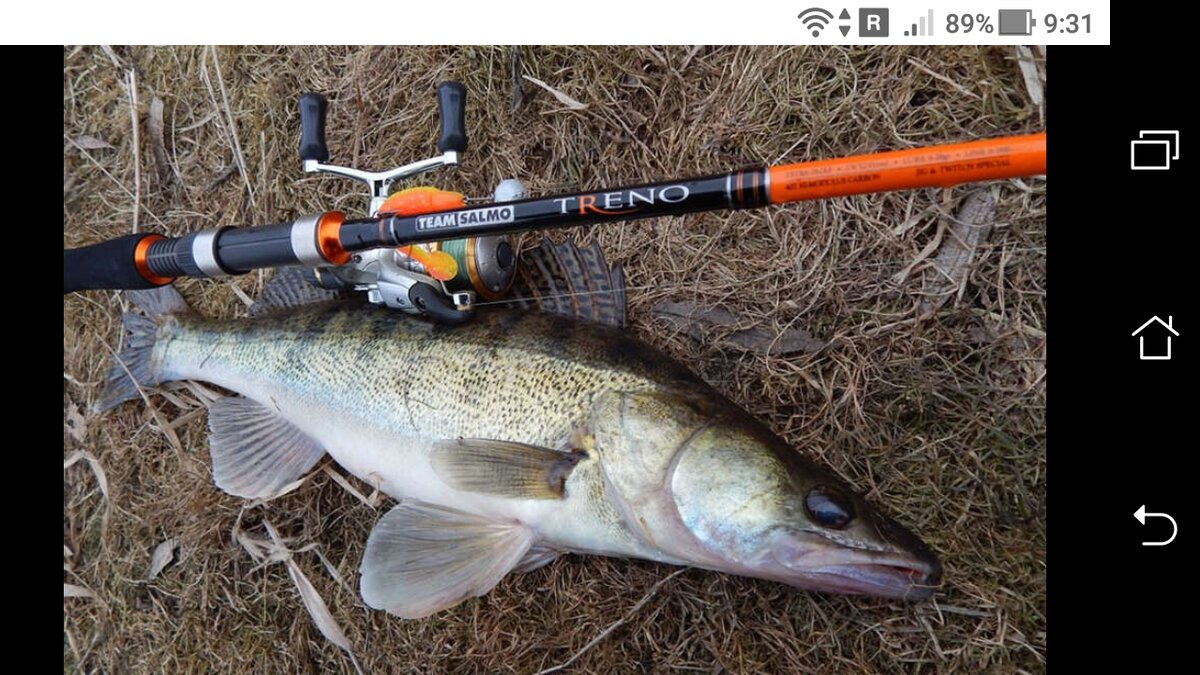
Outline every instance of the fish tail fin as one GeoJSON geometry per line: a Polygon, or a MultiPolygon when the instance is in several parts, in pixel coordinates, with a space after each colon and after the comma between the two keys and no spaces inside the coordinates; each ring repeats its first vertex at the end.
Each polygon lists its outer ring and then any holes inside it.
{"type": "Polygon", "coordinates": [[[153,357],[154,348],[159,336],[159,329],[167,316],[191,312],[190,308],[180,294],[170,285],[149,290],[129,291],[125,294],[142,313],[128,312],[123,315],[122,322],[125,332],[123,348],[114,358],[108,370],[103,392],[96,406],[98,412],[109,410],[124,401],[139,398],[141,387],[154,386],[164,381],[153,357]]]}

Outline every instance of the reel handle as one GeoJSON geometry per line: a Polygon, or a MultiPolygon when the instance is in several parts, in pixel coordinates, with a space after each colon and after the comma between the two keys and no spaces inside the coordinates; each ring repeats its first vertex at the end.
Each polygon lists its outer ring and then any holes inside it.
{"type": "Polygon", "coordinates": [[[301,161],[315,160],[321,162],[328,161],[329,157],[325,133],[327,109],[328,104],[326,98],[319,94],[310,92],[301,95],[298,102],[301,126],[301,136],[299,150],[301,161]]]}
{"type": "Polygon", "coordinates": [[[438,98],[440,117],[440,134],[437,147],[439,151],[444,153],[449,151],[464,152],[469,144],[465,126],[466,89],[460,82],[446,81],[438,85],[438,98]]]}

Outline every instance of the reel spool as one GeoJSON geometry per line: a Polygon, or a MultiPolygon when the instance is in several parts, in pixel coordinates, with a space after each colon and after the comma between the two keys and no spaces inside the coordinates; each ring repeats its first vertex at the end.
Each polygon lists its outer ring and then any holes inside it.
{"type": "MultiPolygon", "coordinates": [[[[514,283],[517,263],[517,253],[508,235],[490,235],[486,236],[440,242],[440,249],[453,257],[458,264],[458,274],[447,285],[449,290],[473,290],[481,297],[487,300],[499,300],[506,296],[514,283]]],[[[521,181],[511,178],[500,182],[494,190],[493,199],[496,203],[509,202],[527,198],[527,189],[521,181]]]]}
{"type": "Polygon", "coordinates": [[[488,300],[500,300],[510,289],[515,278],[516,264],[516,253],[508,237],[501,235],[487,236],[441,242],[438,248],[452,257],[458,265],[458,274],[445,284],[450,291],[474,290],[481,298],[488,300]]]}
{"type": "Polygon", "coordinates": [[[422,255],[405,255],[407,247],[402,248],[398,262],[401,267],[409,271],[430,276],[443,281],[448,291],[472,291],[485,300],[497,300],[503,298],[512,286],[515,276],[517,255],[508,237],[504,235],[489,235],[414,246],[428,253],[443,253],[453,260],[453,276],[444,280],[440,274],[432,274],[425,263],[418,259],[422,255]]]}
{"type": "MultiPolygon", "coordinates": [[[[500,300],[507,294],[515,279],[517,253],[508,235],[486,235],[401,248],[398,263],[403,269],[431,276],[443,282],[449,292],[472,291],[485,300],[500,300]],[[435,262],[427,253],[447,254],[453,261],[453,266],[444,260],[436,260],[440,273],[431,273],[430,264],[435,262]],[[453,275],[444,274],[447,267],[454,267],[453,275]]],[[[462,195],[427,187],[415,187],[393,194],[379,210],[384,213],[395,212],[419,213],[441,210],[452,201],[462,202],[462,195]]],[[[512,201],[525,197],[527,192],[523,184],[515,179],[507,179],[499,184],[494,192],[494,202],[512,201]]]]}

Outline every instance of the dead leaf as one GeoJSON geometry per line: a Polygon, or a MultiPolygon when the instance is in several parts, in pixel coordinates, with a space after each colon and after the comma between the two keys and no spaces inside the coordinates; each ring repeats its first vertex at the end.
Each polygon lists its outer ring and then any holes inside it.
{"type": "Polygon", "coordinates": [[[346,582],[333,564],[322,553],[319,547],[315,543],[309,546],[304,548],[309,549],[318,556],[326,570],[335,581],[352,596],[357,595],[357,591],[346,582]]]}
{"type": "Polygon", "coordinates": [[[163,101],[156,96],[151,100],[147,122],[150,143],[156,176],[160,185],[165,185],[169,183],[173,174],[165,146],[164,135],[165,128],[163,115],[164,107],[163,101]]]}
{"type": "Polygon", "coordinates": [[[266,562],[268,557],[269,544],[270,543],[250,535],[244,530],[240,528],[240,522],[241,514],[235,523],[232,530],[233,539],[239,543],[253,560],[262,563],[266,562]]]}
{"type": "Polygon", "coordinates": [[[97,458],[90,453],[85,451],[76,451],[64,461],[64,469],[68,468],[82,459],[87,461],[98,483],[102,495],[107,499],[109,495],[106,475],[97,458]]]}
{"type": "Polygon", "coordinates": [[[364,504],[371,508],[377,508],[380,500],[376,494],[369,498],[365,496],[351,484],[348,480],[327,464],[324,468],[324,472],[340,486],[364,504]]]}
{"type": "Polygon", "coordinates": [[[352,649],[349,641],[332,615],[324,601],[295,561],[288,558],[287,565],[289,573],[299,592],[307,610],[320,631],[327,639],[348,652],[352,649]]]}
{"type": "Polygon", "coordinates": [[[224,397],[224,395],[212,389],[193,381],[189,380],[184,383],[186,389],[192,393],[201,401],[208,405],[224,397]]]}
{"type": "MultiPolygon", "coordinates": [[[[323,599],[294,560],[289,553],[284,560],[291,578],[296,587],[307,610],[322,635],[347,653],[356,671],[362,672],[353,653],[350,642],[332,615],[323,599]]],[[[269,522],[264,520],[264,524],[276,547],[285,551],[287,550],[277,531],[269,522]]]]}
{"type": "Polygon", "coordinates": [[[169,538],[158,545],[153,551],[146,577],[146,581],[152,581],[161,573],[163,569],[173,561],[175,552],[179,542],[173,538],[169,538]]]}
{"type": "Polygon", "coordinates": [[[1043,112],[1044,91],[1035,58],[1031,49],[1022,45],[1016,45],[1017,59],[1031,103],[1037,108],[1040,116],[1043,112]]]}
{"type": "Polygon", "coordinates": [[[922,316],[940,309],[952,297],[963,290],[977,248],[985,242],[990,234],[996,214],[996,201],[989,190],[980,190],[969,195],[963,202],[952,221],[935,258],[930,266],[925,269],[925,280],[921,290],[922,298],[917,312],[922,316]]]}
{"type": "Polygon", "coordinates": [[[893,276],[893,282],[897,284],[902,284],[916,267],[936,251],[940,246],[945,230],[945,223],[941,222],[935,235],[917,255],[914,259],[907,264],[900,272],[893,276]]]}
{"type": "Polygon", "coordinates": [[[582,103],[562,92],[554,88],[545,82],[531,76],[525,75],[523,77],[527,80],[551,93],[559,102],[567,106],[568,109],[575,110],[582,110],[588,108],[587,104],[582,103]]]}
{"type": "Polygon", "coordinates": [[[519,110],[525,99],[525,94],[520,75],[520,62],[521,64],[520,49],[518,46],[513,46],[511,53],[510,62],[511,84],[511,103],[510,112],[515,113],[519,110]]]}
{"type": "Polygon", "coordinates": [[[82,444],[86,436],[87,426],[86,420],[74,403],[68,406],[66,413],[67,430],[72,439],[82,444]]]}
{"type": "Polygon", "coordinates": [[[308,479],[313,474],[308,474],[282,487],[274,494],[261,500],[264,503],[278,498],[288,494],[300,488],[308,479]]]}
{"type": "Polygon", "coordinates": [[[1021,45],[1016,45],[1018,67],[1021,71],[1025,85],[1031,101],[1036,106],[1040,106],[1044,99],[1044,92],[1033,53],[1028,47],[1021,45]]]}
{"type": "Polygon", "coordinates": [[[810,333],[800,328],[790,327],[779,333],[760,327],[738,329],[744,322],[727,310],[717,307],[709,308],[690,302],[661,301],[654,306],[653,313],[676,330],[684,332],[698,341],[718,344],[735,348],[744,351],[762,353],[774,356],[783,356],[801,352],[814,353],[824,348],[826,343],[813,337],[810,333]]]}
{"type": "Polygon", "coordinates": [[[74,597],[85,598],[95,598],[95,593],[88,588],[74,584],[64,583],[64,598],[74,597]]]}
{"type": "Polygon", "coordinates": [[[94,136],[88,135],[84,135],[74,139],[74,143],[79,147],[86,150],[113,149],[114,146],[94,136]]]}

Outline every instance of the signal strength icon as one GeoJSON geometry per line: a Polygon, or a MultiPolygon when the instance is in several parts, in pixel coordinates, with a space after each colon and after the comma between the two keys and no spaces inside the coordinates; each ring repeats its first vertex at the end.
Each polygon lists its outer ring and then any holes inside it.
{"type": "Polygon", "coordinates": [[[813,7],[802,11],[798,16],[800,20],[808,30],[810,30],[814,38],[819,37],[821,30],[827,26],[833,19],[833,14],[827,10],[817,7],[813,7]]]}
{"type": "Polygon", "coordinates": [[[920,17],[917,23],[912,24],[911,29],[903,31],[903,36],[932,36],[934,32],[934,11],[931,9],[927,11],[926,16],[920,17]]]}

